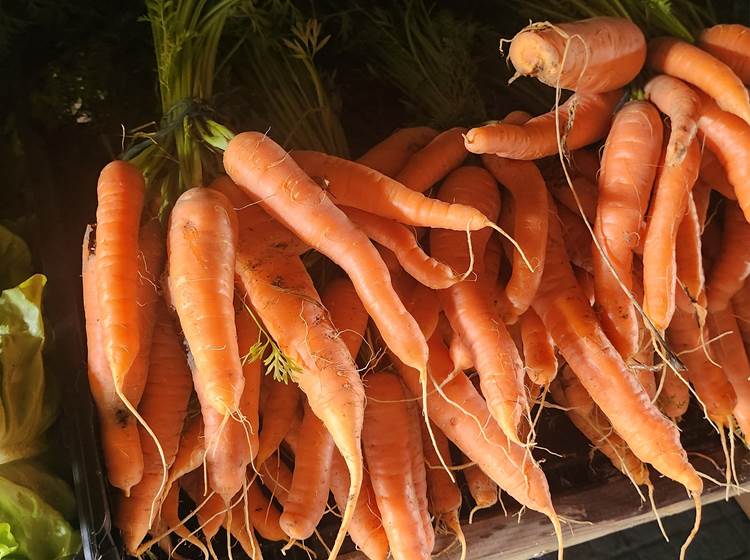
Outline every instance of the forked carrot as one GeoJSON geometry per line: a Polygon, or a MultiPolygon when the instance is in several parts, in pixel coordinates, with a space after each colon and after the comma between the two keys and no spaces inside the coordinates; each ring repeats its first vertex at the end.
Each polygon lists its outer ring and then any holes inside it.
{"type": "Polygon", "coordinates": [[[698,39],[698,45],[728,66],[740,79],[746,85],[750,85],[750,28],[740,24],[719,24],[703,30],[698,39]]]}
{"type": "Polygon", "coordinates": [[[356,161],[387,176],[393,177],[402,170],[412,156],[429,143],[438,135],[438,131],[428,127],[414,127],[398,129],[385,139],[371,148],[356,161]]]}
{"type": "Polygon", "coordinates": [[[413,155],[395,177],[396,181],[417,192],[425,192],[435,185],[453,170],[462,165],[468,154],[464,145],[463,136],[468,130],[464,128],[456,127],[445,131],[436,136],[424,147],[413,155]]]}
{"type": "MultiPolygon", "coordinates": [[[[668,116],[670,120],[670,136],[666,151],[665,161],[667,165],[677,165],[683,160],[687,152],[688,147],[695,137],[697,130],[697,121],[700,115],[701,104],[699,96],[687,84],[676,78],[664,74],[653,77],[646,85],[644,89],[646,98],[654,104],[660,111],[668,116]]],[[[654,135],[657,139],[659,134],[654,130],[654,135]]]]}

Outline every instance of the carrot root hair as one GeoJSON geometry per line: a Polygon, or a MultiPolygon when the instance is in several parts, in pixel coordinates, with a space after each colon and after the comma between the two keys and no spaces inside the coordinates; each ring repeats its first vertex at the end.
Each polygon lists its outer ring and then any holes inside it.
{"type": "Polygon", "coordinates": [[[696,512],[694,525],[689,535],[681,547],[679,559],[681,560],[685,560],[687,549],[694,539],[700,527],[702,512],[702,503],[699,494],[690,492],[695,504],[695,510],[696,512]]]}

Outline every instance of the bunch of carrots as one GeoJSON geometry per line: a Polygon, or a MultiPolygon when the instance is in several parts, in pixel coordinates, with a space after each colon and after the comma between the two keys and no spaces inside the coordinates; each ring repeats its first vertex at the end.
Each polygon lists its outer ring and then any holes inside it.
{"type": "MultiPolygon", "coordinates": [[[[750,282],[750,45],[750,29],[728,24],[706,29],[696,46],[674,38],[647,39],[629,20],[601,17],[569,23],[530,25],[514,36],[507,54],[518,76],[532,76],[570,97],[548,113],[534,116],[518,111],[485,126],[438,131],[423,126],[398,130],[354,161],[314,151],[287,151],[261,132],[237,133],[225,146],[222,171],[210,183],[184,190],[163,227],[146,202],[147,183],[138,167],[120,159],[107,165],[99,175],[96,225],[87,228],[83,245],[83,282],[91,391],[97,406],[109,482],[118,490],[115,519],[129,554],[140,555],[156,543],[172,554],[186,541],[215,558],[214,538],[222,530],[252,558],[263,557],[259,538],[303,547],[328,509],[330,491],[342,521],[328,558],[336,558],[347,535],[369,559],[429,559],[439,532],[450,532],[463,546],[458,475],[464,476],[477,509],[494,506],[501,491],[549,518],[563,550],[561,525],[541,466],[533,456],[536,423],[548,396],[568,414],[574,425],[636,485],[652,490],[649,467],[684,486],[696,503],[696,523],[681,556],[699,528],[702,479],[680,444],[678,424],[693,395],[724,442],[750,435],[750,282]],[[326,274],[313,280],[308,268],[324,263],[326,274]]],[[[727,485],[737,475],[727,456],[727,485]]]]}

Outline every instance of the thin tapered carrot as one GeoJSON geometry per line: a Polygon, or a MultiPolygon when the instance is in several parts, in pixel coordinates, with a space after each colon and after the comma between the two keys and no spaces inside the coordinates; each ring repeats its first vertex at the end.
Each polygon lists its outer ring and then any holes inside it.
{"type": "Polygon", "coordinates": [[[593,274],[584,269],[577,266],[573,267],[575,277],[586,298],[593,307],[595,304],[595,291],[593,274]]]}
{"type": "MultiPolygon", "coordinates": [[[[260,487],[259,481],[255,479],[247,488],[248,513],[252,525],[261,537],[273,541],[282,541],[287,540],[287,536],[281,525],[281,513],[278,509],[263,493],[260,487]]],[[[239,507],[239,515],[234,513],[233,518],[239,517],[244,520],[243,503],[235,507],[239,507]]]]}
{"type": "Polygon", "coordinates": [[[429,445],[440,454],[436,457],[447,474],[450,457],[445,457],[442,450],[439,446],[438,437],[434,433],[432,424],[428,422],[428,417],[420,418],[420,410],[413,399],[406,398],[405,403],[409,420],[405,427],[410,462],[406,468],[411,468],[411,473],[416,499],[416,505],[422,524],[424,534],[426,538],[425,545],[428,550],[433,550],[435,543],[435,530],[432,524],[429,502],[426,456],[422,444],[422,431],[426,428],[428,437],[432,438],[429,445]]]}
{"type": "Polygon", "coordinates": [[[729,304],[732,297],[740,290],[750,273],[750,224],[745,219],[737,204],[728,202],[725,206],[723,215],[724,221],[721,244],[721,248],[710,271],[706,291],[709,309],[714,310],[722,309],[729,304]]]}
{"type": "Polygon", "coordinates": [[[227,510],[227,505],[221,497],[217,494],[207,495],[202,469],[197,469],[179,478],[179,487],[184,490],[187,495],[196,505],[201,505],[196,514],[197,519],[202,532],[207,542],[210,542],[217,534],[224,522],[227,510]]]}
{"type": "Polygon", "coordinates": [[[499,489],[496,483],[488,476],[476,465],[472,465],[462,471],[467,484],[468,489],[475,503],[475,507],[471,510],[469,518],[469,523],[473,522],[473,517],[476,512],[480,510],[492,507],[498,502],[499,494],[499,489]]]}
{"type": "MultiPolygon", "coordinates": [[[[646,85],[644,89],[646,97],[651,102],[670,119],[670,136],[666,151],[665,161],[667,165],[678,165],[684,158],[688,148],[697,133],[697,121],[700,114],[701,102],[697,94],[684,82],[676,78],[664,74],[653,77],[646,85]]],[[[654,134],[658,139],[659,134],[655,129],[654,134]]]]}
{"type": "Polygon", "coordinates": [[[401,171],[413,155],[428,144],[438,135],[438,131],[428,127],[415,127],[398,129],[385,139],[371,148],[356,161],[387,176],[393,177],[401,171]]]}
{"type": "Polygon", "coordinates": [[[603,330],[620,354],[628,361],[638,349],[638,321],[636,311],[625,290],[632,290],[632,268],[633,252],[639,241],[639,235],[648,205],[661,154],[663,128],[659,112],[651,103],[644,101],[633,101],[628,103],[616,114],[605,145],[599,181],[599,192],[594,232],[604,255],[596,247],[592,247],[595,295],[600,312],[599,317],[603,330]]]}
{"type": "Polygon", "coordinates": [[[576,212],[572,211],[563,204],[558,203],[556,206],[559,223],[559,227],[561,227],[565,245],[571,261],[575,266],[593,275],[594,270],[593,257],[593,253],[590,233],[583,220],[576,212]]]}
{"type": "Polygon", "coordinates": [[[159,510],[160,494],[165,485],[167,470],[174,460],[177,451],[189,400],[193,387],[191,374],[179,335],[165,304],[161,300],[157,305],[155,326],[149,356],[148,379],[139,407],[139,411],[145,422],[150,425],[162,449],[163,459],[150,435],[141,429],[140,434],[144,468],[142,480],[133,487],[129,496],[121,498],[118,504],[116,521],[121,531],[126,548],[130,553],[134,553],[148,532],[154,517],[159,510]]]}
{"type": "Polygon", "coordinates": [[[721,163],[715,155],[709,149],[704,149],[701,161],[700,179],[708,184],[712,189],[717,191],[726,198],[733,200],[737,199],[734,188],[730,182],[721,163]]]}
{"type": "Polygon", "coordinates": [[[427,360],[426,343],[416,324],[406,311],[390,285],[387,269],[377,251],[366,238],[331,201],[320,187],[306,175],[284,150],[263,134],[248,132],[234,136],[224,154],[224,166],[230,177],[248,194],[260,203],[269,214],[307,243],[331,259],[343,269],[352,281],[363,303],[376,324],[387,345],[406,362],[423,371],[427,360]]]}
{"type": "Polygon", "coordinates": [[[330,467],[334,443],[322,421],[315,415],[307,403],[305,403],[303,420],[300,428],[298,445],[295,450],[295,460],[292,484],[284,504],[284,509],[280,520],[281,526],[285,533],[295,540],[305,540],[311,536],[325,511],[330,484],[330,467]]]}
{"type": "MultiPolygon", "coordinates": [[[[365,418],[363,430],[363,447],[373,488],[392,556],[395,560],[429,558],[432,550],[431,539],[424,531],[431,530],[431,525],[425,528],[418,503],[417,487],[411,454],[416,452],[421,458],[422,452],[421,441],[411,442],[408,433],[410,424],[419,434],[419,418],[415,415],[410,415],[410,410],[405,401],[405,395],[399,378],[389,373],[381,372],[367,376],[367,389],[368,405],[365,410],[365,418]]],[[[416,477],[421,479],[421,485],[426,490],[424,462],[416,468],[416,477]]]]}
{"type": "Polygon", "coordinates": [[[186,419],[185,424],[180,439],[178,450],[170,469],[167,486],[170,487],[179,479],[183,476],[195,470],[204,463],[205,449],[203,431],[203,423],[201,415],[196,415],[191,418],[186,419]]]}
{"type": "Polygon", "coordinates": [[[102,169],[97,186],[97,222],[96,271],[97,294],[104,349],[118,393],[122,393],[126,385],[126,376],[139,351],[140,337],[137,296],[138,287],[138,235],[145,188],[143,176],[137,168],[125,161],[113,161],[102,169]]]}
{"type": "Polygon", "coordinates": [[[750,85],[750,28],[740,24],[719,24],[703,30],[698,38],[698,45],[728,66],[740,79],[746,85],[750,85]]]}
{"type": "Polygon", "coordinates": [[[546,244],[548,212],[547,207],[548,198],[546,186],[543,177],[534,163],[510,160],[486,154],[482,159],[484,165],[501,185],[510,191],[513,197],[513,237],[525,254],[525,260],[518,249],[514,250],[512,258],[512,274],[505,287],[505,294],[512,305],[515,316],[519,317],[528,309],[539,285],[543,273],[546,244]],[[531,271],[526,263],[531,263],[531,271]]]}
{"type": "Polygon", "coordinates": [[[415,281],[413,288],[407,293],[402,296],[404,302],[407,309],[418,323],[425,337],[428,338],[437,330],[441,307],[437,292],[415,281]]]}
{"type": "MultiPolygon", "coordinates": [[[[168,530],[172,532],[180,538],[180,543],[188,543],[198,548],[202,553],[205,558],[209,558],[209,551],[200,539],[193,534],[185,525],[179,514],[179,485],[174,484],[166,495],[163,502],[160,514],[160,521],[168,530]]],[[[170,550],[170,554],[176,557],[176,552],[179,547],[178,545],[170,550]]],[[[138,555],[143,554],[146,550],[141,550],[138,555]]]]}
{"type": "Polygon", "coordinates": [[[461,273],[453,270],[448,266],[426,254],[419,244],[413,232],[400,223],[354,208],[342,208],[346,214],[354,224],[362,230],[370,239],[392,251],[403,268],[407,272],[421,283],[433,289],[440,289],[448,287],[461,280],[461,273]]]}
{"type": "Polygon", "coordinates": [[[532,76],[548,86],[591,93],[612,91],[629,83],[640,71],[646,59],[646,43],[644,35],[637,25],[627,19],[610,17],[595,17],[572,22],[555,24],[545,23],[532,23],[515,35],[510,44],[509,57],[516,70],[515,76],[532,76]]]}
{"type": "Polygon", "coordinates": [[[445,131],[436,136],[424,147],[413,155],[395,177],[396,181],[417,192],[424,192],[428,190],[444,178],[453,170],[462,165],[469,154],[464,146],[463,136],[468,130],[459,126],[445,131]]]}
{"type": "MultiPolygon", "coordinates": [[[[499,156],[514,159],[532,160],[556,154],[558,150],[556,126],[556,112],[553,110],[530,120],[522,125],[502,124],[491,124],[469,130],[465,138],[466,150],[478,154],[493,153],[499,156]]],[[[611,114],[622,96],[621,89],[612,92],[597,94],[576,94],[559,107],[560,132],[563,136],[563,144],[570,151],[592,144],[604,136],[609,125],[611,114]]]]}
{"type": "Polygon", "coordinates": [[[100,320],[99,305],[97,294],[96,239],[96,230],[88,225],[83,239],[82,272],[83,297],[86,325],[87,351],[87,365],[89,385],[98,414],[100,434],[108,479],[113,486],[122,490],[126,496],[141,479],[143,475],[143,455],[136,420],[120,399],[117,393],[105,349],[100,320]]]}
{"type": "Polygon", "coordinates": [[[523,348],[523,355],[526,373],[535,384],[542,386],[548,385],[554,378],[557,372],[558,364],[552,340],[534,309],[528,309],[520,318],[519,322],[523,348]]]}
{"type": "Polygon", "coordinates": [[[741,80],[728,66],[710,54],[693,45],[672,37],[659,37],[648,42],[648,64],[654,70],[680,79],[695,86],[713,98],[723,110],[733,113],[750,125],[750,98],[741,80]]]}
{"type": "MultiPolygon", "coordinates": [[[[242,500],[237,500],[238,502],[231,510],[231,514],[223,520],[223,524],[228,533],[227,538],[229,534],[237,541],[245,554],[252,560],[262,560],[262,548],[256,537],[253,522],[250,517],[250,505],[248,508],[248,513],[246,517],[245,512],[245,505],[242,500]]],[[[267,523],[268,519],[261,506],[256,506],[261,508],[264,517],[257,516],[262,522],[267,523]]]]}
{"type": "Polygon", "coordinates": [[[659,331],[664,331],[668,325],[674,310],[674,294],[676,279],[675,241],[679,227],[687,209],[689,195],[697,179],[701,154],[696,140],[689,147],[685,158],[679,165],[662,167],[656,181],[643,252],[643,283],[644,289],[643,310],[659,331]]]}
{"type": "MultiPolygon", "coordinates": [[[[283,507],[292,484],[293,473],[278,453],[275,453],[263,463],[258,470],[258,473],[264,486],[270,491],[272,498],[276,499],[283,507]]],[[[348,482],[346,487],[348,488],[348,482]]]]}
{"type": "Polygon", "coordinates": [[[256,463],[263,464],[276,450],[286,434],[292,419],[297,416],[300,396],[300,391],[296,384],[291,382],[287,383],[274,380],[270,377],[265,377],[263,383],[266,396],[261,406],[262,425],[259,436],[258,452],[256,456],[256,463]]]}
{"type": "MultiPolygon", "coordinates": [[[[699,229],[701,234],[703,233],[708,216],[708,212],[711,199],[711,187],[703,180],[699,173],[699,178],[695,185],[691,194],[693,199],[700,228],[699,229]]],[[[706,152],[704,150],[704,158],[706,152]]]]}
{"type": "Polygon", "coordinates": [[[594,401],[602,410],[618,433],[641,461],[652,464],[658,471],[683,485],[696,496],[702,492],[702,481],[688,461],[675,426],[658,412],[601,329],[591,308],[574,277],[555,218],[551,216],[545,273],[540,289],[533,305],[559,350],[594,401]],[[642,433],[650,433],[648,440],[642,438],[642,433]],[[591,347],[597,348],[597,352],[590,352],[591,347]]]}
{"type": "Polygon", "coordinates": [[[251,348],[258,342],[260,335],[258,325],[243,304],[235,313],[235,323],[244,379],[244,386],[240,404],[240,411],[243,417],[247,430],[246,438],[249,445],[250,460],[254,460],[259,448],[259,406],[261,383],[261,360],[251,358],[250,353],[251,348]]]}
{"type": "MultiPolygon", "coordinates": [[[[677,232],[675,257],[676,261],[676,273],[678,282],[684,289],[691,300],[705,307],[705,279],[701,251],[701,220],[693,196],[692,192],[688,198],[688,207],[677,232]]],[[[695,188],[699,188],[699,182],[695,188]]],[[[744,218],[740,216],[743,222],[744,218]]]]}
{"type": "Polygon", "coordinates": [[[443,342],[449,349],[449,355],[455,369],[463,371],[473,368],[473,361],[469,350],[461,338],[459,334],[454,331],[444,313],[440,313],[437,328],[437,332],[443,342]]]}

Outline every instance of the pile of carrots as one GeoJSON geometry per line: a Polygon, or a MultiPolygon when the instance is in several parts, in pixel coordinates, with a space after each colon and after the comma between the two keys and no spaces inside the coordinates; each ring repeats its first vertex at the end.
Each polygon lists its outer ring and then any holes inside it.
{"type": "MultiPolygon", "coordinates": [[[[750,30],[733,24],[706,29],[697,46],[672,38],[645,39],[638,27],[626,20],[604,17],[563,24],[531,24],[511,41],[508,55],[517,73],[573,94],[547,114],[533,116],[517,111],[483,127],[438,131],[425,127],[399,129],[354,162],[311,150],[288,152],[261,132],[234,135],[222,156],[225,174],[181,194],[164,225],[150,215],[143,175],[133,164],[114,160],[99,177],[96,225],[87,228],[82,249],[90,389],[97,406],[109,482],[118,489],[115,518],[128,552],[138,556],[156,543],[172,553],[185,541],[216,558],[213,539],[222,530],[252,558],[263,557],[259,538],[303,547],[328,509],[330,491],[342,519],[329,556],[335,559],[347,535],[369,559],[429,559],[441,530],[462,541],[460,476],[464,477],[477,509],[495,505],[501,489],[524,506],[548,516],[562,546],[562,531],[542,468],[533,456],[536,421],[549,399],[565,410],[576,427],[636,485],[652,489],[648,466],[683,485],[696,502],[696,524],[681,555],[699,527],[702,480],[680,443],[678,424],[693,397],[723,440],[750,435],[750,287],[750,62],[750,30]],[[308,268],[324,263],[326,274],[311,276],[308,268]]],[[[728,456],[727,485],[735,474],[728,456]]]]}

